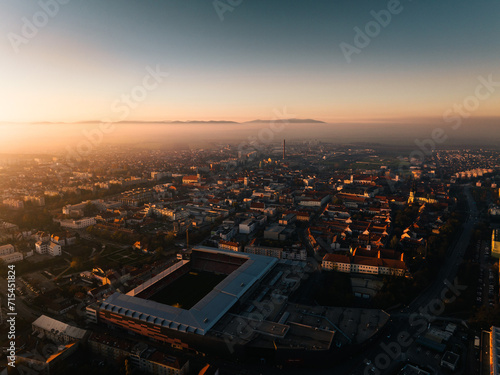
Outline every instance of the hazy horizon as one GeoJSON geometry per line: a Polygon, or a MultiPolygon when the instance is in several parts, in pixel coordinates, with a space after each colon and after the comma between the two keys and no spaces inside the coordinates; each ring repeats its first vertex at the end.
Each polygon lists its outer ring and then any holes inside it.
{"type": "Polygon", "coordinates": [[[5,37],[1,43],[0,146],[2,152],[45,151],[62,150],[86,141],[85,133],[100,127],[99,121],[116,123],[114,131],[97,136],[100,141],[92,145],[153,143],[166,147],[177,144],[239,143],[260,137],[271,143],[279,139],[299,140],[315,138],[337,142],[367,142],[413,144],[419,140],[432,138],[434,129],[442,128],[446,138],[445,144],[495,144],[500,137],[500,74],[499,67],[500,4],[492,0],[483,1],[480,5],[464,1],[396,1],[375,3],[365,0],[354,3],[345,1],[284,4],[260,0],[236,2],[234,6],[218,8],[215,3],[202,1],[140,2],[129,0],[52,2],[49,8],[39,2],[20,0],[0,5],[0,31],[5,37]],[[272,125],[272,120],[281,118],[316,119],[327,124],[289,124],[284,128],[272,125]],[[212,123],[208,124],[159,124],[154,121],[234,121],[241,124],[212,123]],[[262,123],[243,123],[262,118],[262,123]]]}
{"type": "Polygon", "coordinates": [[[300,141],[317,139],[334,143],[355,143],[360,142],[414,146],[416,141],[431,139],[434,129],[442,129],[446,141],[436,145],[444,148],[455,145],[466,144],[473,146],[495,146],[500,138],[499,119],[473,119],[465,119],[462,125],[456,130],[449,124],[428,119],[417,124],[399,123],[316,123],[302,124],[270,121],[236,124],[219,123],[201,124],[140,123],[128,122],[113,125],[113,129],[110,133],[99,132],[99,123],[57,124],[0,124],[0,134],[5,135],[0,138],[0,153],[64,153],[67,147],[74,147],[89,140],[93,141],[93,149],[109,144],[133,145],[150,148],[173,148],[181,146],[193,148],[210,146],[219,143],[235,143],[249,142],[253,139],[258,139],[261,144],[273,144],[286,139],[290,141],[300,141]]]}

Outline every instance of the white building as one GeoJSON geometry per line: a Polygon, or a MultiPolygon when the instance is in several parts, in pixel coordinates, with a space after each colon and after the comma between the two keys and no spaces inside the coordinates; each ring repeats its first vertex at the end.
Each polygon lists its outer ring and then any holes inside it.
{"type": "Polygon", "coordinates": [[[39,254],[47,254],[53,256],[60,256],[62,253],[61,246],[58,244],[54,242],[48,241],[38,241],[35,245],[35,251],[39,254]]]}
{"type": "Polygon", "coordinates": [[[250,218],[246,220],[239,224],[239,233],[245,234],[249,234],[253,232],[257,227],[257,222],[252,218],[250,218]]]}
{"type": "Polygon", "coordinates": [[[379,250],[377,258],[373,258],[361,256],[350,256],[339,254],[326,254],[322,260],[322,268],[327,271],[335,271],[349,273],[355,273],[379,275],[386,275],[405,276],[407,268],[403,260],[403,256],[401,256],[401,260],[385,259],[380,258],[380,252],[379,250]]]}
{"type": "Polygon", "coordinates": [[[83,229],[96,224],[96,221],[94,217],[86,217],[81,219],[75,220],[70,219],[66,220],[61,220],[60,223],[61,226],[66,228],[75,229],[83,229]]]}
{"type": "Polygon", "coordinates": [[[48,254],[52,256],[60,256],[62,253],[61,247],[59,244],[52,242],[51,241],[48,247],[48,254]]]}
{"type": "Polygon", "coordinates": [[[319,207],[323,206],[329,201],[330,197],[329,195],[325,195],[324,197],[316,199],[317,198],[309,198],[307,197],[300,200],[299,204],[300,206],[311,207],[319,207]]]}
{"type": "Polygon", "coordinates": [[[48,241],[39,241],[35,243],[35,251],[39,254],[46,254],[47,252],[48,241]]]}
{"type": "Polygon", "coordinates": [[[322,268],[325,270],[334,270],[339,272],[343,272],[350,273],[351,271],[351,261],[349,257],[345,255],[337,254],[326,254],[322,260],[322,268]]]}
{"type": "Polygon", "coordinates": [[[283,251],[282,255],[282,259],[286,259],[297,260],[306,261],[307,259],[307,251],[304,249],[294,249],[292,250],[287,250],[283,251]]]}
{"type": "Polygon", "coordinates": [[[95,200],[91,200],[83,201],[80,203],[73,205],[67,205],[62,208],[62,213],[66,215],[76,215],[83,216],[85,208],[89,205],[94,205],[98,210],[102,211],[107,209],[120,207],[121,204],[118,202],[106,202],[102,199],[95,200]]]}
{"type": "Polygon", "coordinates": [[[23,260],[23,256],[22,253],[18,252],[14,252],[6,255],[1,255],[0,258],[4,263],[8,264],[17,262],[23,260]]]}
{"type": "Polygon", "coordinates": [[[237,227],[235,226],[228,227],[230,226],[226,227],[224,227],[219,229],[218,232],[221,239],[225,241],[231,241],[237,233],[237,227]]]}
{"type": "Polygon", "coordinates": [[[72,326],[44,315],[42,315],[36,320],[32,324],[32,328],[33,332],[37,333],[55,342],[64,344],[83,339],[88,331],[72,326]]]}
{"type": "Polygon", "coordinates": [[[160,216],[165,217],[172,221],[185,219],[189,216],[189,212],[186,210],[181,210],[174,208],[162,207],[161,205],[157,205],[153,204],[154,205],[149,205],[147,214],[149,215],[154,214],[160,216]]]}

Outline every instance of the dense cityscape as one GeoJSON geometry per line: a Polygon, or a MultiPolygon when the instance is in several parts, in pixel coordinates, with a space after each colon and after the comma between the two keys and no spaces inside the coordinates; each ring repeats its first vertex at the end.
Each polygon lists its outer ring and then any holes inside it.
{"type": "MultiPolygon", "coordinates": [[[[147,373],[288,373],[305,368],[346,373],[447,373],[474,373],[481,366],[490,367],[490,354],[497,347],[490,342],[500,318],[498,303],[499,209],[499,152],[494,150],[436,150],[422,162],[400,155],[398,148],[363,144],[339,145],[313,140],[268,144],[265,150],[239,150],[238,145],[221,144],[211,149],[188,149],[173,151],[105,148],[82,160],[65,159],[63,155],[3,155],[0,161],[2,275],[7,279],[9,267],[15,265],[16,368],[65,373],[135,371],[147,373]]],[[[2,325],[8,328],[10,291],[2,284],[2,325]]],[[[2,344],[8,354],[7,341],[2,344]]]]}
{"type": "Polygon", "coordinates": [[[492,0],[279,1],[253,0],[3,0],[0,9],[0,375],[500,375],[500,37],[500,1],[492,0]]]}

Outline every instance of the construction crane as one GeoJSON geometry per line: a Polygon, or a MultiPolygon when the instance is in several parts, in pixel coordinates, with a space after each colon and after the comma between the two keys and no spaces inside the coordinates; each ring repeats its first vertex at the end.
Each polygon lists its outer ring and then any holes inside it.
{"type": "Polygon", "coordinates": [[[189,230],[192,226],[193,224],[192,220],[188,225],[186,229],[186,250],[189,250],[189,230]]]}

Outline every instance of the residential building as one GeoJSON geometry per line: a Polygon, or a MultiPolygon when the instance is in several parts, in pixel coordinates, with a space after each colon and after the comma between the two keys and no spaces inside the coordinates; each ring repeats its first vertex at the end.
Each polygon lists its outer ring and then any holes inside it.
{"type": "Polygon", "coordinates": [[[39,231],[34,235],[35,241],[49,241],[51,237],[49,233],[41,231],[39,231]]]}
{"type": "Polygon", "coordinates": [[[322,268],[329,271],[334,270],[340,272],[351,273],[351,261],[349,257],[345,255],[339,254],[326,254],[322,260],[322,268]]]}
{"type": "Polygon", "coordinates": [[[189,360],[167,354],[149,346],[144,343],[138,343],[134,341],[119,338],[103,333],[94,333],[89,336],[89,345],[92,353],[103,357],[112,362],[116,362],[128,357],[131,366],[148,374],[169,375],[183,375],[189,373],[189,360]]]}
{"type": "Polygon", "coordinates": [[[76,242],[76,236],[73,235],[68,232],[63,232],[61,233],[56,233],[51,235],[50,237],[51,241],[60,245],[61,246],[67,246],[74,245],[76,242]]]}
{"type": "Polygon", "coordinates": [[[173,221],[178,220],[186,219],[189,215],[189,211],[181,209],[165,207],[161,205],[154,204],[150,205],[146,205],[148,215],[154,214],[160,216],[165,217],[173,221]]]}
{"type": "Polygon", "coordinates": [[[53,256],[60,256],[62,253],[61,247],[62,246],[57,243],[50,241],[39,241],[35,243],[35,251],[39,254],[47,254],[53,256]]]}
{"type": "Polygon", "coordinates": [[[234,251],[238,251],[238,252],[242,250],[242,247],[240,243],[236,242],[226,241],[224,240],[220,240],[218,244],[218,248],[221,249],[234,251]]]}
{"type": "MultiPolygon", "coordinates": [[[[489,335],[489,358],[490,370],[489,374],[496,375],[500,374],[500,328],[498,327],[492,326],[489,335]]],[[[487,360],[486,358],[482,360],[487,360]]]]}
{"type": "Polygon", "coordinates": [[[252,218],[248,218],[239,224],[239,233],[245,234],[249,234],[253,232],[257,227],[257,222],[252,218]]]}
{"type": "Polygon", "coordinates": [[[8,254],[4,255],[1,255],[0,258],[4,263],[8,264],[17,262],[23,260],[23,254],[19,252],[15,252],[13,253],[8,254]]]}
{"type": "Polygon", "coordinates": [[[182,181],[183,184],[192,185],[197,184],[200,182],[201,178],[199,174],[195,175],[191,175],[183,176],[182,181]]]}
{"type": "Polygon", "coordinates": [[[274,224],[273,224],[269,226],[264,230],[264,238],[273,240],[282,241],[286,240],[289,236],[289,232],[285,226],[278,225],[274,224]]]}
{"type": "Polygon", "coordinates": [[[60,223],[61,227],[72,229],[83,229],[96,224],[96,221],[94,217],[84,217],[86,218],[78,219],[73,219],[61,220],[60,223]]]}
{"type": "Polygon", "coordinates": [[[285,215],[284,213],[279,221],[279,224],[285,226],[293,224],[297,219],[297,215],[294,213],[286,213],[285,215]]]}
{"type": "Polygon", "coordinates": [[[10,208],[18,210],[19,209],[23,209],[24,207],[24,203],[22,200],[14,199],[4,199],[2,204],[10,208]]]}
{"type": "Polygon", "coordinates": [[[58,320],[49,317],[45,315],[42,315],[32,323],[32,331],[54,342],[61,344],[66,344],[74,341],[83,339],[86,335],[87,331],[74,326],[69,325],[58,320]]]}
{"type": "Polygon", "coordinates": [[[247,253],[266,256],[273,257],[280,259],[282,259],[283,248],[272,247],[268,246],[259,246],[252,244],[245,246],[244,252],[247,253]]]}
{"type": "Polygon", "coordinates": [[[496,258],[500,258],[500,231],[499,229],[495,229],[492,233],[491,250],[491,256],[496,258]]]}
{"type": "Polygon", "coordinates": [[[372,250],[368,249],[359,249],[360,255],[356,255],[357,249],[350,255],[334,254],[327,254],[323,257],[322,264],[322,269],[329,271],[335,271],[349,273],[357,273],[379,275],[386,275],[405,276],[407,268],[403,260],[403,254],[399,254],[389,250],[372,250]],[[398,260],[394,258],[399,257],[398,260]]]}
{"type": "Polygon", "coordinates": [[[12,253],[15,252],[15,249],[13,245],[9,244],[1,246],[0,247],[0,256],[7,255],[12,253]]]}

